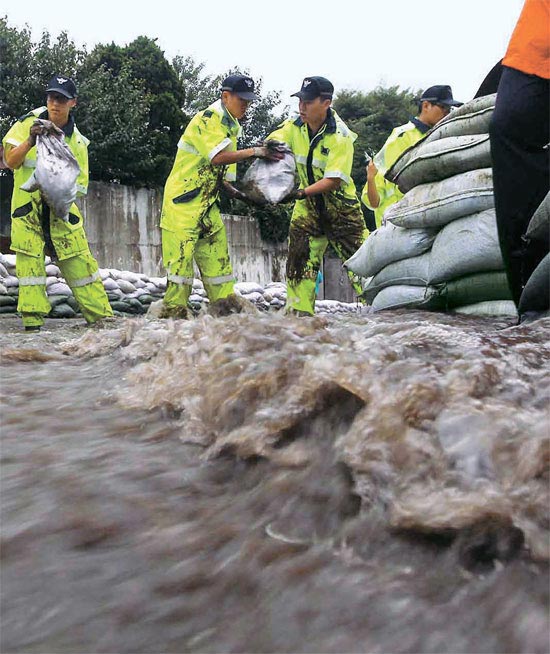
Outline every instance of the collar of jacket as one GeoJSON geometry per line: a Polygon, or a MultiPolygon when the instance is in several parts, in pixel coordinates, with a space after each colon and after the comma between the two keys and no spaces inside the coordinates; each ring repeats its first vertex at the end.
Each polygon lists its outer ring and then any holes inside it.
{"type": "MultiPolygon", "coordinates": [[[[75,121],[74,116],[70,112],[68,121],[66,125],[62,128],[61,128],[65,135],[69,138],[71,137],[74,131],[75,125],[75,121]]],[[[39,119],[49,120],[47,108],[43,113],[39,115],[39,119]]]]}
{"type": "Polygon", "coordinates": [[[422,134],[426,134],[431,128],[430,126],[424,123],[414,116],[413,118],[409,119],[422,134]]]}
{"type": "MultiPolygon", "coordinates": [[[[326,127],[324,131],[327,133],[336,133],[336,121],[333,110],[329,107],[327,111],[327,115],[325,120],[319,129],[317,133],[322,132],[322,128],[324,124],[326,127]]],[[[294,123],[297,127],[301,128],[305,124],[299,115],[294,123]]]]}

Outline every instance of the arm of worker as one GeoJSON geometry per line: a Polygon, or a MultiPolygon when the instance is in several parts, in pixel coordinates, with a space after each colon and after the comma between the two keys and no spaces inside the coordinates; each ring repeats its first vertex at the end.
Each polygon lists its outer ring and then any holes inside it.
{"type": "Polygon", "coordinates": [[[375,181],[378,170],[372,159],[366,167],[367,176],[366,189],[367,193],[368,205],[373,209],[377,208],[380,203],[380,198],[375,181]]]}
{"type": "Polygon", "coordinates": [[[245,160],[254,157],[259,158],[263,158],[276,161],[282,159],[284,155],[278,152],[271,150],[265,146],[259,146],[233,151],[227,149],[227,148],[219,152],[211,159],[211,163],[216,166],[221,165],[227,165],[245,160]]]}
{"type": "Polygon", "coordinates": [[[6,147],[4,151],[4,159],[9,168],[13,170],[19,168],[23,163],[28,154],[36,144],[36,137],[45,132],[44,126],[37,124],[33,124],[30,128],[28,137],[18,145],[9,144],[9,147],[6,147]]]}

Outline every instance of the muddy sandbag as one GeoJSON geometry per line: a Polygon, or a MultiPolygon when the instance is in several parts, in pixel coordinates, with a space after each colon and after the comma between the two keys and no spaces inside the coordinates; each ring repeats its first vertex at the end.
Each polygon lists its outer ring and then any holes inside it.
{"type": "Polygon", "coordinates": [[[379,291],[388,286],[396,285],[415,286],[426,286],[428,282],[430,255],[430,251],[418,256],[401,260],[391,263],[378,272],[375,276],[371,277],[364,288],[363,297],[370,303],[379,291]]]}
{"type": "Polygon", "coordinates": [[[459,108],[451,111],[451,113],[436,124],[430,131],[422,141],[429,142],[448,137],[478,134],[487,134],[494,109],[496,98],[496,93],[491,95],[477,98],[463,105],[459,108]]]}
{"type": "Polygon", "coordinates": [[[77,160],[64,140],[64,133],[50,121],[37,119],[34,124],[41,123],[47,132],[36,137],[36,166],[31,176],[20,188],[31,193],[39,189],[42,196],[56,217],[68,222],[69,216],[69,211],[76,198],[77,192],[76,183],[80,170],[77,160]]]}
{"type": "Polygon", "coordinates": [[[548,253],[537,266],[529,278],[524,288],[520,297],[519,308],[519,313],[521,314],[533,311],[536,312],[543,312],[550,309],[550,253],[548,253]]]}
{"type": "Polygon", "coordinates": [[[456,307],[488,301],[508,301],[512,299],[505,271],[490,271],[492,272],[475,273],[453,280],[446,282],[441,289],[441,294],[445,301],[447,309],[452,309],[456,307]]]}
{"type": "Polygon", "coordinates": [[[459,278],[468,274],[488,271],[503,270],[504,266],[498,239],[495,214],[495,210],[492,209],[458,219],[445,226],[437,235],[433,243],[431,252],[429,276],[429,283],[433,284],[459,278]]]}
{"type": "Polygon", "coordinates": [[[492,171],[491,167],[469,171],[438,181],[419,185],[407,192],[400,201],[390,206],[385,212],[384,219],[398,226],[409,228],[417,228],[426,227],[431,228],[443,226],[456,219],[494,207],[492,171]]]}
{"type": "Polygon", "coordinates": [[[436,230],[420,229],[407,229],[388,223],[371,233],[358,250],[343,264],[347,269],[362,277],[369,277],[377,273],[390,263],[422,254],[430,248],[436,236],[436,230]]]}
{"type": "Polygon", "coordinates": [[[393,285],[382,289],[374,298],[372,302],[373,311],[378,311],[386,309],[394,309],[407,307],[430,310],[444,308],[437,289],[430,286],[425,286],[393,285]]]}
{"type": "Polygon", "coordinates": [[[550,191],[549,191],[533,215],[529,223],[526,235],[530,240],[540,241],[548,246],[550,243],[550,191]]]}
{"type": "Polygon", "coordinates": [[[47,317],[54,318],[73,318],[77,315],[73,308],[68,305],[70,304],[66,303],[60,303],[53,306],[47,317]]]}
{"type": "Polygon", "coordinates": [[[485,301],[453,308],[453,312],[468,315],[472,315],[484,317],[509,317],[517,319],[518,315],[514,301],[499,300],[495,301],[485,301]]]}
{"type": "Polygon", "coordinates": [[[385,178],[396,184],[402,193],[406,193],[416,186],[444,179],[470,170],[491,167],[491,160],[489,134],[480,134],[442,138],[431,142],[420,141],[411,148],[405,151],[386,173],[385,178]]]}
{"type": "Polygon", "coordinates": [[[270,203],[275,204],[279,202],[293,190],[295,186],[296,165],[292,152],[285,146],[277,146],[284,156],[281,160],[276,161],[260,158],[255,159],[244,175],[241,186],[243,192],[254,201],[260,204],[270,203]]]}

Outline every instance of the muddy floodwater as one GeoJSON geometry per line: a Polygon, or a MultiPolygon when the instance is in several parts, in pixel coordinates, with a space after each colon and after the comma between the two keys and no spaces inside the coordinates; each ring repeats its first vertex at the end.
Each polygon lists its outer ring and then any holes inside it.
{"type": "Polygon", "coordinates": [[[1,653],[329,652],[334,653],[549,653],[550,318],[515,327],[510,321],[408,311],[374,313],[292,318],[280,314],[205,316],[189,321],[120,319],[107,330],[86,329],[81,320],[48,320],[42,333],[23,333],[18,319],[0,315],[1,433],[1,653]]]}

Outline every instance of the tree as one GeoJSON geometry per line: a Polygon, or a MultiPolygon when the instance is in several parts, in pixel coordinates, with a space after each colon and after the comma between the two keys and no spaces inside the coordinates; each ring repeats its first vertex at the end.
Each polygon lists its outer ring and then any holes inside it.
{"type": "Polygon", "coordinates": [[[89,154],[90,174],[93,179],[139,186],[148,185],[150,170],[155,166],[151,140],[147,136],[147,127],[150,108],[150,96],[132,76],[128,66],[124,63],[115,77],[103,65],[88,75],[86,80],[82,82],[79,93],[78,120],[79,129],[90,139],[89,154]]]}

